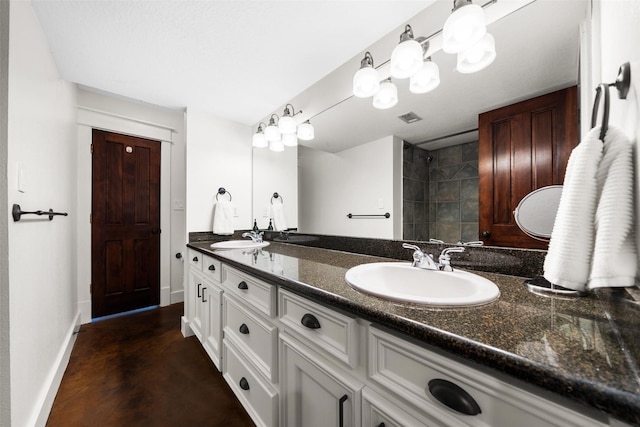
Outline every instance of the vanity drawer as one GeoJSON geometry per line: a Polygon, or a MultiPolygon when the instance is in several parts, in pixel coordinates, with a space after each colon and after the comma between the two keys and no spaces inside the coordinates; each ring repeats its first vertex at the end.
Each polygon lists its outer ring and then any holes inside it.
{"type": "Polygon", "coordinates": [[[202,269],[203,259],[205,256],[201,253],[193,249],[189,248],[188,251],[188,259],[189,265],[199,271],[203,270],[202,269]]]}
{"type": "Polygon", "coordinates": [[[380,426],[389,427],[427,427],[441,424],[432,420],[419,420],[420,417],[415,414],[399,403],[387,396],[383,396],[375,392],[369,387],[364,387],[362,394],[362,425],[376,427],[380,426]]]}
{"type": "Polygon", "coordinates": [[[224,347],[224,354],[225,366],[223,376],[242,404],[245,409],[257,426],[272,427],[278,427],[278,410],[279,404],[278,393],[256,373],[250,368],[237,349],[229,342],[225,340],[224,347]]]}
{"type": "MultiPolygon", "coordinates": [[[[438,420],[438,424],[505,427],[512,427],[515,419],[520,427],[572,426],[576,427],[601,426],[605,425],[593,419],[486,374],[370,326],[368,337],[368,377],[375,384],[388,390],[420,411],[438,420]],[[436,384],[442,389],[449,391],[458,386],[477,403],[480,412],[475,415],[467,415],[450,408],[439,401],[430,391],[430,384],[435,389],[436,384]],[[442,380],[437,383],[432,380],[442,380]]],[[[457,389],[454,394],[462,395],[457,389]]]]}
{"type": "Polygon", "coordinates": [[[271,318],[276,316],[276,301],[277,287],[261,281],[223,264],[222,269],[222,282],[226,290],[230,292],[238,298],[256,309],[260,312],[271,318]]]}
{"type": "Polygon", "coordinates": [[[280,289],[279,294],[279,307],[280,319],[283,324],[315,346],[327,352],[352,368],[357,368],[358,352],[358,328],[357,319],[335,311],[319,304],[310,301],[286,290],[280,289]]]}
{"type": "Polygon", "coordinates": [[[225,294],[223,306],[225,339],[233,340],[236,345],[266,378],[273,383],[277,383],[277,345],[278,331],[277,327],[263,319],[241,304],[234,298],[225,294]]]}
{"type": "Polygon", "coordinates": [[[221,266],[221,262],[211,257],[207,256],[203,256],[202,263],[202,270],[205,276],[206,277],[220,283],[221,277],[221,272],[222,268],[221,266]]]}

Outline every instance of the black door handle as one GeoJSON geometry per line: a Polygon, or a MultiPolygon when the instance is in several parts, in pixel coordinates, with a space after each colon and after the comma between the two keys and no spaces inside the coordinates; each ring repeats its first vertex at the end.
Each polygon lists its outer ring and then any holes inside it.
{"type": "Polygon", "coordinates": [[[249,390],[250,389],[249,384],[245,377],[242,377],[240,381],[239,380],[239,384],[241,388],[241,389],[245,390],[249,390]]]}
{"type": "Polygon", "coordinates": [[[340,427],[344,427],[344,403],[348,398],[348,397],[345,393],[339,400],[339,425],[340,427]]]}
{"type": "Polygon", "coordinates": [[[449,381],[442,379],[434,379],[428,382],[428,388],[431,394],[440,402],[446,406],[456,411],[466,415],[476,415],[481,413],[480,407],[470,394],[457,385],[449,381]]]}
{"type": "Polygon", "coordinates": [[[159,234],[161,233],[161,229],[156,228],[152,228],[151,233],[155,235],[155,234],[159,234]]]}
{"type": "Polygon", "coordinates": [[[244,290],[248,290],[248,286],[246,282],[245,281],[241,281],[238,285],[238,289],[244,290]]]}
{"type": "Polygon", "coordinates": [[[301,324],[310,329],[319,329],[321,326],[317,318],[313,315],[309,313],[307,313],[302,317],[301,322],[301,324]]]}
{"type": "Polygon", "coordinates": [[[241,324],[239,328],[239,332],[243,334],[249,334],[249,329],[247,325],[243,323],[244,324],[241,324]]]}

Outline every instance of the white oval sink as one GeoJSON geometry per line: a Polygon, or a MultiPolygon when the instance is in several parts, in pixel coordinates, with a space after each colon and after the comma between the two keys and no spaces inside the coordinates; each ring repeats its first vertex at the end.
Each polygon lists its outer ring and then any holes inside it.
{"type": "Polygon", "coordinates": [[[456,270],[449,272],[429,270],[412,267],[410,263],[387,263],[383,262],[358,265],[348,270],[345,276],[347,283],[358,290],[391,300],[436,306],[468,306],[484,304],[492,301],[498,298],[500,294],[498,287],[490,280],[472,273],[456,270]]]}
{"type": "Polygon", "coordinates": [[[270,242],[264,241],[259,243],[248,240],[232,240],[228,241],[223,241],[215,243],[210,245],[212,249],[249,249],[262,248],[268,246],[270,242]]]}

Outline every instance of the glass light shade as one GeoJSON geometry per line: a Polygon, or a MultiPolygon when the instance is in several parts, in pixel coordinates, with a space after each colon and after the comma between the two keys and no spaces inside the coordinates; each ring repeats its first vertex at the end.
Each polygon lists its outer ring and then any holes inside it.
{"type": "Polygon", "coordinates": [[[486,32],[486,28],[483,9],[478,5],[467,4],[455,10],[449,17],[445,23],[443,30],[443,50],[448,53],[458,53],[468,48],[482,38],[486,32]]]}
{"type": "Polygon", "coordinates": [[[457,65],[456,69],[458,72],[467,74],[479,71],[490,65],[496,59],[495,40],[491,34],[487,33],[480,41],[457,55],[457,65]]]}
{"type": "Polygon", "coordinates": [[[278,140],[273,140],[269,142],[269,148],[271,151],[278,152],[284,151],[284,145],[281,139],[276,139],[278,140]]]}
{"type": "Polygon", "coordinates": [[[296,132],[296,124],[295,119],[291,116],[284,116],[279,119],[279,121],[278,125],[279,131],[283,134],[295,134],[296,132]]]}
{"type": "Polygon", "coordinates": [[[426,93],[436,88],[440,84],[439,69],[438,65],[430,60],[424,62],[422,66],[415,74],[410,77],[410,86],[409,86],[411,93],[420,94],[426,93]]]}
{"type": "Polygon", "coordinates": [[[396,105],[398,101],[398,94],[396,85],[392,82],[388,80],[384,80],[380,85],[380,89],[375,95],[373,99],[373,106],[378,109],[387,109],[392,107],[396,105]]]}
{"type": "Polygon", "coordinates": [[[355,74],[353,80],[353,93],[355,97],[366,98],[372,96],[377,92],[380,86],[379,76],[378,72],[375,68],[367,66],[359,69],[355,74]]]}
{"type": "Polygon", "coordinates": [[[391,76],[400,79],[409,77],[419,70],[423,62],[423,50],[421,44],[411,38],[398,44],[393,50],[391,58],[391,76]]]}
{"type": "Polygon", "coordinates": [[[281,135],[281,133],[279,129],[275,124],[276,123],[271,124],[271,123],[265,128],[264,133],[265,137],[269,142],[280,139],[281,135]]]}
{"type": "Polygon", "coordinates": [[[297,137],[301,140],[310,140],[314,139],[314,127],[308,122],[304,122],[298,126],[298,130],[297,137]]]}
{"type": "Polygon", "coordinates": [[[268,146],[268,142],[264,135],[265,134],[261,132],[257,132],[253,134],[252,143],[253,147],[258,148],[264,148],[268,146]]]}
{"type": "Polygon", "coordinates": [[[282,142],[284,146],[293,147],[298,145],[298,139],[297,135],[294,133],[292,134],[283,134],[282,137],[282,142]]]}

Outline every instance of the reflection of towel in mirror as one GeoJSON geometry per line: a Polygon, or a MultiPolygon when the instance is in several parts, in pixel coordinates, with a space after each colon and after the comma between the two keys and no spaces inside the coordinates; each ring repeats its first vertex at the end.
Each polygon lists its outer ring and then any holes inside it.
{"type": "Polygon", "coordinates": [[[234,233],[233,207],[230,201],[225,199],[216,201],[213,211],[213,223],[212,228],[214,234],[225,235],[230,235],[234,233]]]}
{"type": "Polygon", "coordinates": [[[609,127],[605,137],[604,152],[596,176],[598,201],[594,219],[595,237],[593,258],[588,288],[598,287],[633,286],[637,272],[637,252],[635,235],[634,186],[634,152],[632,144],[620,129],[609,127]]]}
{"type": "Polygon", "coordinates": [[[286,222],[283,203],[279,202],[274,202],[271,207],[273,222],[274,230],[279,231],[283,231],[288,228],[286,222]]]}
{"type": "Polygon", "coordinates": [[[600,128],[596,127],[589,132],[584,139],[572,152],[567,165],[562,193],[552,233],[548,251],[544,264],[544,277],[550,282],[557,285],[576,290],[584,290],[589,277],[593,247],[594,232],[593,227],[597,198],[596,174],[602,154],[603,143],[599,139],[600,128]]]}

